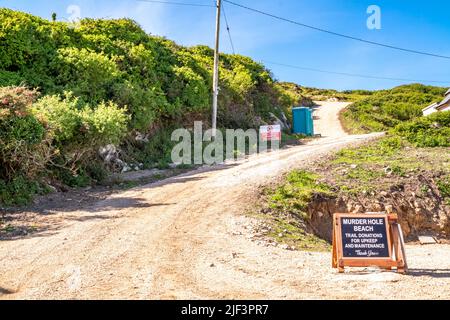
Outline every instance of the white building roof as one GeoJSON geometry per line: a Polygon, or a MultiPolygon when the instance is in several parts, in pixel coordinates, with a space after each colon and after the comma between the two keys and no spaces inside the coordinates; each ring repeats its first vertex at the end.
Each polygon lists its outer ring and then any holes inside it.
{"type": "Polygon", "coordinates": [[[427,110],[435,108],[437,105],[438,107],[438,103],[434,103],[432,104],[427,107],[423,109],[423,111],[427,111],[427,110]]]}
{"type": "Polygon", "coordinates": [[[446,93],[445,97],[442,101],[438,103],[434,103],[430,105],[422,110],[425,116],[426,115],[433,113],[437,111],[441,111],[446,110],[450,107],[450,88],[446,93]]]}
{"type": "Polygon", "coordinates": [[[450,102],[450,94],[448,95],[447,95],[443,101],[438,104],[436,108],[439,110],[441,107],[448,106],[448,105],[450,102]]]}

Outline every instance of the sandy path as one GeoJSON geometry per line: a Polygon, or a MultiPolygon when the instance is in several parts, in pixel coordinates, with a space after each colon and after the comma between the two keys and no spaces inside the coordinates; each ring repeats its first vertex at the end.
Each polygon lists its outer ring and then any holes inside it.
{"type": "Polygon", "coordinates": [[[315,101],[315,103],[321,105],[314,113],[315,120],[314,127],[315,133],[320,134],[324,137],[343,137],[347,135],[346,133],[340,124],[339,116],[339,112],[351,103],[322,102],[315,101]]]}
{"type": "MultiPolygon", "coordinates": [[[[200,170],[114,195],[85,210],[69,213],[78,219],[63,219],[68,215],[65,211],[53,212],[54,216],[60,216],[64,223],[57,231],[0,243],[0,299],[53,299],[72,298],[101,299],[122,298],[129,299],[234,298],[270,298],[291,299],[314,298],[450,298],[450,246],[408,247],[408,258],[413,272],[411,276],[400,276],[392,273],[338,274],[330,268],[330,254],[285,251],[277,247],[265,247],[249,240],[251,233],[247,228],[255,222],[241,213],[252,207],[258,187],[267,183],[289,169],[302,166],[321,156],[350,144],[363,143],[376,135],[348,136],[337,130],[328,130],[323,139],[316,140],[307,145],[289,148],[279,152],[252,157],[250,161],[200,170]]],[[[331,121],[345,104],[328,103],[317,111],[318,122],[331,121]]],[[[334,120],[325,126],[319,123],[316,130],[339,127],[334,120]]]]}

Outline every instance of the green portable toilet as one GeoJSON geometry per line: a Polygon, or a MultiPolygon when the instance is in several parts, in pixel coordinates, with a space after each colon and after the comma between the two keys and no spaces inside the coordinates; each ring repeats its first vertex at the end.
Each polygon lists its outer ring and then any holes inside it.
{"type": "Polygon", "coordinates": [[[307,136],[313,136],[314,134],[313,114],[311,108],[302,107],[292,108],[293,122],[293,134],[303,134],[307,136]]]}

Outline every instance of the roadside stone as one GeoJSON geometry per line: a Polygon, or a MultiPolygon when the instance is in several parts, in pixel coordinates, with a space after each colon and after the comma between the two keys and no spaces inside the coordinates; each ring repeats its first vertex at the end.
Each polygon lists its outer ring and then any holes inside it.
{"type": "Polygon", "coordinates": [[[437,242],[435,238],[430,236],[419,236],[419,241],[421,245],[425,245],[436,244],[437,242]]]}

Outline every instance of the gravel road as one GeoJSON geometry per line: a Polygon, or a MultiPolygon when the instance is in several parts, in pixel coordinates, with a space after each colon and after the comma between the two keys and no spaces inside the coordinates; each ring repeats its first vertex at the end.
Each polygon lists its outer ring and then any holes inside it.
{"type": "Polygon", "coordinates": [[[314,253],[289,251],[276,247],[267,247],[251,241],[252,227],[256,222],[242,213],[255,206],[257,191],[290,169],[301,167],[331,152],[350,145],[363,143],[378,135],[348,136],[341,130],[336,114],[346,105],[342,103],[323,103],[317,112],[317,129],[324,137],[304,145],[292,147],[277,152],[252,157],[246,161],[197,170],[186,174],[112,195],[87,207],[81,207],[77,210],[67,209],[49,210],[48,215],[57,222],[57,228],[18,239],[0,242],[0,299],[198,299],[385,299],[450,298],[450,245],[408,246],[407,251],[411,272],[406,276],[375,270],[353,270],[341,275],[331,268],[331,253],[314,253]]]}

